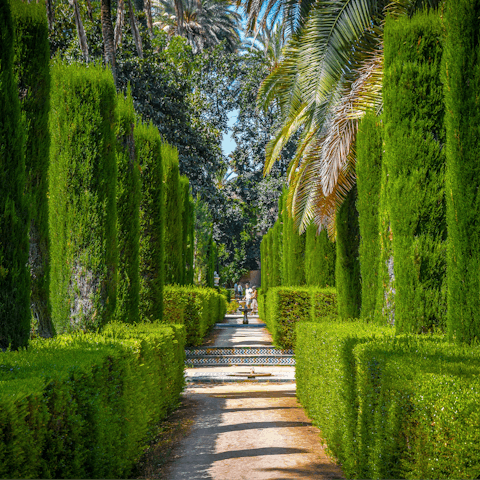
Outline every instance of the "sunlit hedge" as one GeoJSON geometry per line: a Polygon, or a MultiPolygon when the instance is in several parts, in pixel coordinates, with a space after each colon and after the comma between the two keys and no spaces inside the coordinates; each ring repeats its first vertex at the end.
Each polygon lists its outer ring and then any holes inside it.
{"type": "Polygon", "coordinates": [[[108,325],[103,334],[76,334],[48,340],[34,340],[27,351],[0,353],[0,478],[127,478],[150,438],[151,428],[177,406],[184,383],[184,353],[185,331],[183,326],[131,325],[108,325]]]}
{"type": "Polygon", "coordinates": [[[337,323],[299,323],[297,327],[296,368],[297,395],[309,416],[320,429],[329,449],[339,460],[347,478],[478,478],[480,471],[480,443],[478,403],[480,399],[480,348],[459,347],[446,342],[443,336],[395,336],[393,326],[382,327],[361,322],[341,322],[337,323]]]}
{"type": "Polygon", "coordinates": [[[337,317],[337,302],[335,289],[321,289],[317,287],[275,287],[269,289],[266,297],[261,299],[259,306],[260,317],[264,320],[273,337],[274,344],[286,349],[295,348],[296,342],[296,323],[301,322],[323,322],[328,318],[337,317]]]}
{"type": "Polygon", "coordinates": [[[163,323],[182,324],[186,326],[186,344],[196,346],[201,344],[204,337],[215,323],[220,321],[224,318],[227,308],[227,301],[223,294],[212,288],[204,288],[189,286],[165,286],[164,295],[164,314],[163,323]]]}

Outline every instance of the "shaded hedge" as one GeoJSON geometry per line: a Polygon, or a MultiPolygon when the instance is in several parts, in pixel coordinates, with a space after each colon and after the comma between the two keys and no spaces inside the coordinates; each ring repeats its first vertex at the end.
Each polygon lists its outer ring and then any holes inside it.
{"type": "Polygon", "coordinates": [[[134,323],[140,321],[139,310],[140,281],[139,276],[139,250],[140,228],[139,222],[141,193],[140,170],[134,139],[135,114],[132,97],[129,90],[126,98],[122,95],[118,95],[116,111],[117,165],[118,174],[117,183],[117,226],[119,259],[118,264],[118,275],[116,319],[121,322],[134,323]]]}
{"type": "Polygon", "coordinates": [[[24,125],[21,118],[17,87],[13,72],[14,49],[13,51],[14,32],[9,2],[5,0],[0,0],[0,193],[0,349],[10,346],[16,348],[27,345],[30,331],[30,292],[28,264],[28,206],[24,195],[26,183],[24,147],[24,125]]]}
{"type": "Polygon", "coordinates": [[[446,3],[444,21],[446,36],[444,51],[445,66],[443,75],[444,79],[446,142],[446,156],[447,162],[446,175],[448,239],[448,316],[447,324],[450,337],[469,342],[475,339],[480,339],[480,278],[478,273],[480,269],[480,228],[478,220],[480,216],[480,109],[478,101],[480,94],[480,25],[478,21],[480,6],[479,0],[460,0],[446,3]]]}
{"type": "Polygon", "coordinates": [[[389,210],[391,215],[396,292],[395,297],[395,322],[398,332],[422,332],[437,326],[444,328],[446,321],[446,242],[447,238],[445,188],[445,139],[443,89],[440,78],[440,70],[442,58],[442,27],[438,12],[417,13],[413,18],[403,17],[394,20],[389,17],[386,22],[384,39],[385,49],[385,71],[383,91],[385,130],[385,161],[388,165],[389,210]]]}
{"type": "Polygon", "coordinates": [[[175,148],[166,143],[162,143],[162,157],[164,172],[164,185],[165,219],[164,223],[165,247],[165,284],[181,284],[183,281],[184,269],[183,248],[183,232],[182,211],[183,199],[180,184],[178,153],[175,148]]]}
{"type": "Polygon", "coordinates": [[[193,260],[194,256],[194,204],[192,195],[190,193],[190,187],[188,178],[185,176],[180,176],[180,185],[182,200],[182,245],[183,265],[182,269],[183,273],[182,280],[182,284],[187,285],[193,284],[194,270],[193,260]]]}
{"type": "Polygon", "coordinates": [[[30,284],[31,288],[30,303],[35,330],[42,336],[51,336],[53,332],[49,294],[50,269],[49,254],[48,199],[47,200],[50,138],[48,124],[48,119],[50,104],[50,53],[47,18],[44,4],[11,1],[11,5],[15,36],[14,47],[15,54],[14,65],[17,80],[21,109],[25,117],[26,136],[25,155],[26,178],[30,216],[29,239],[30,243],[29,252],[30,284]]]}
{"type": "Polygon", "coordinates": [[[307,227],[306,233],[305,246],[305,277],[306,285],[322,287],[335,287],[335,273],[336,251],[335,243],[331,242],[328,237],[327,231],[324,229],[319,233],[317,233],[317,226],[312,223],[307,227]]]}
{"type": "Polygon", "coordinates": [[[102,335],[95,334],[60,336],[54,339],[32,341],[29,350],[1,354],[0,384],[0,478],[129,478],[132,468],[150,441],[155,425],[164,418],[178,405],[184,384],[185,330],[183,326],[137,325],[116,324],[108,326],[102,335]]]}
{"type": "Polygon", "coordinates": [[[372,110],[366,113],[360,123],[357,135],[356,146],[357,159],[356,168],[358,196],[357,207],[359,214],[359,221],[360,239],[359,254],[362,288],[361,311],[361,317],[365,319],[373,319],[375,316],[377,296],[377,290],[379,286],[380,249],[379,226],[379,206],[381,182],[382,158],[382,123],[372,110]]]}
{"type": "Polygon", "coordinates": [[[52,305],[52,317],[56,332],[61,333],[79,329],[83,330],[96,329],[111,321],[115,309],[117,274],[116,181],[115,134],[114,130],[116,93],[111,72],[99,66],[66,65],[58,63],[52,67],[52,87],[50,120],[51,142],[49,173],[49,217],[51,248],[51,270],[50,297],[52,305]]]}
{"type": "Polygon", "coordinates": [[[360,314],[361,304],[361,288],[359,254],[360,235],[358,217],[358,212],[356,207],[357,189],[355,186],[347,195],[343,203],[338,210],[336,216],[337,239],[336,240],[336,259],[335,280],[338,296],[338,312],[340,317],[344,319],[353,318],[358,318],[360,314]]]}
{"type": "Polygon", "coordinates": [[[162,319],[164,275],[164,208],[163,185],[163,171],[161,149],[161,138],[157,128],[153,124],[137,123],[134,132],[134,139],[141,170],[140,236],[139,258],[140,293],[139,314],[142,321],[157,321],[162,319]]]}

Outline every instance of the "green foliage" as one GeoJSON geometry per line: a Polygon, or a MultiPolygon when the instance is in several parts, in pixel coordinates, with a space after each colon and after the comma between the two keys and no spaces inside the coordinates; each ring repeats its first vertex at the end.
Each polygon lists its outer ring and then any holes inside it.
{"type": "Polygon", "coordinates": [[[359,216],[360,242],[359,251],[361,279],[362,284],[361,315],[362,319],[374,319],[377,297],[377,289],[379,285],[380,248],[379,231],[379,203],[381,183],[382,157],[382,127],[381,120],[372,112],[368,112],[361,121],[358,129],[356,145],[357,160],[356,167],[358,196],[357,205],[359,216]]]}
{"type": "Polygon", "coordinates": [[[305,275],[306,285],[322,287],[331,287],[335,286],[335,272],[336,250],[335,244],[329,240],[327,232],[324,228],[318,235],[316,226],[312,223],[308,227],[306,231],[305,248],[305,275]]]}
{"type": "Polygon", "coordinates": [[[198,286],[207,286],[208,252],[211,239],[211,233],[213,225],[211,214],[206,203],[197,198],[194,205],[195,224],[195,234],[194,263],[195,267],[194,272],[194,283],[198,286]]]}
{"type": "Polygon", "coordinates": [[[443,92],[440,76],[442,53],[442,28],[439,13],[431,11],[427,13],[420,13],[411,18],[403,17],[396,20],[388,18],[385,29],[385,71],[383,91],[385,128],[385,161],[388,165],[389,210],[391,215],[396,292],[395,297],[395,323],[399,332],[424,332],[436,327],[444,328],[446,320],[446,242],[447,238],[445,188],[445,138],[443,92]]]}
{"type": "Polygon", "coordinates": [[[358,216],[358,212],[356,208],[357,190],[355,186],[348,194],[344,202],[339,209],[336,216],[337,239],[336,240],[336,267],[335,271],[336,285],[338,296],[338,303],[339,315],[341,319],[358,318],[360,314],[361,302],[360,264],[358,258],[359,252],[360,236],[358,216]]]}
{"type": "Polygon", "coordinates": [[[114,130],[116,94],[112,76],[110,72],[100,67],[57,64],[52,68],[52,87],[50,121],[51,141],[49,174],[49,217],[51,248],[51,271],[50,294],[52,306],[52,318],[57,334],[76,330],[98,329],[110,321],[115,310],[117,273],[116,184],[115,134],[114,130]]]}
{"type": "Polygon", "coordinates": [[[119,259],[118,264],[118,273],[116,319],[121,322],[134,323],[139,322],[139,293],[140,289],[139,268],[139,250],[140,228],[139,220],[141,195],[140,170],[134,139],[135,113],[130,92],[129,91],[126,98],[121,94],[117,98],[116,116],[117,158],[117,226],[119,259]]]}
{"type": "Polygon", "coordinates": [[[187,285],[193,284],[193,276],[194,272],[193,267],[194,245],[194,204],[193,199],[190,193],[190,187],[188,179],[186,176],[180,176],[180,191],[182,198],[182,203],[183,207],[182,212],[182,246],[183,262],[182,271],[183,273],[182,284],[187,285]]]}
{"type": "Polygon", "coordinates": [[[443,73],[445,88],[446,157],[447,161],[446,174],[448,241],[448,312],[447,323],[449,336],[458,340],[470,342],[474,339],[480,339],[480,278],[478,274],[480,267],[480,233],[478,220],[480,215],[480,165],[478,160],[480,155],[480,111],[478,100],[480,93],[480,26],[478,19],[480,4],[477,0],[462,0],[458,2],[447,2],[445,9],[444,23],[446,30],[446,37],[444,51],[445,68],[443,73]]]}
{"type": "Polygon", "coordinates": [[[163,323],[174,324],[184,324],[186,329],[186,344],[196,346],[201,345],[204,337],[215,323],[220,321],[224,318],[227,308],[227,301],[223,295],[212,288],[204,288],[189,286],[170,285],[165,287],[164,302],[165,302],[163,323]]]}
{"type": "Polygon", "coordinates": [[[261,291],[257,298],[263,297],[259,303],[259,315],[265,322],[269,330],[272,334],[274,343],[282,348],[290,349],[296,347],[296,323],[301,322],[324,322],[328,318],[337,317],[336,293],[334,289],[322,289],[315,287],[274,287],[269,289],[265,297],[261,291]]]}
{"type": "Polygon", "coordinates": [[[26,184],[24,146],[24,125],[21,117],[18,99],[18,92],[13,71],[14,52],[13,47],[14,33],[10,8],[8,0],[0,0],[0,193],[0,349],[8,347],[18,348],[27,344],[30,331],[30,295],[29,274],[27,266],[28,260],[28,207],[24,194],[26,184]]]}
{"type": "Polygon", "coordinates": [[[217,246],[213,238],[213,234],[210,237],[209,245],[208,243],[207,262],[206,283],[208,287],[214,287],[214,274],[217,270],[218,252],[217,246]]]}
{"type": "Polygon", "coordinates": [[[178,154],[176,149],[166,143],[162,143],[162,159],[164,171],[164,191],[165,213],[164,228],[165,248],[165,260],[164,264],[165,272],[165,284],[181,284],[183,281],[184,270],[183,249],[183,229],[182,214],[183,198],[180,184],[178,154]]]}
{"type": "Polygon", "coordinates": [[[140,256],[139,264],[140,290],[139,314],[142,321],[152,322],[162,320],[164,275],[164,204],[163,187],[163,171],[161,149],[162,144],[159,132],[152,124],[139,123],[135,126],[134,139],[141,170],[140,236],[140,244],[139,248],[140,256]]]}
{"type": "Polygon", "coordinates": [[[400,478],[398,477],[369,477],[357,475],[358,469],[363,466],[358,464],[357,445],[358,441],[356,428],[358,412],[356,365],[353,350],[356,345],[364,343],[379,335],[393,336],[394,330],[390,327],[379,327],[361,322],[341,322],[335,323],[301,323],[297,324],[296,367],[297,395],[308,415],[320,429],[330,451],[340,462],[347,478],[400,478]]]}
{"type": "Polygon", "coordinates": [[[48,199],[47,200],[50,138],[48,124],[48,119],[50,104],[50,80],[48,28],[44,4],[10,1],[15,35],[14,48],[15,52],[14,65],[19,93],[21,109],[25,117],[26,134],[25,157],[26,178],[30,217],[30,228],[29,232],[30,248],[29,260],[31,293],[30,298],[32,317],[35,323],[34,328],[42,336],[51,336],[53,332],[49,294],[50,271],[49,256],[48,199]]]}
{"type": "Polygon", "coordinates": [[[183,326],[176,326],[109,324],[103,334],[65,335],[49,340],[33,340],[28,350],[0,353],[0,478],[128,478],[134,465],[150,441],[155,425],[167,416],[178,404],[184,384],[185,331],[183,326]]]}

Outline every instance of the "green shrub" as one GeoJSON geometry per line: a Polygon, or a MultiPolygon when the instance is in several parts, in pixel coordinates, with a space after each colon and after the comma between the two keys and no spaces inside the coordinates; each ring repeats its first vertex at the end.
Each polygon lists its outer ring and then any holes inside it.
{"type": "Polygon", "coordinates": [[[441,336],[407,336],[394,339],[381,339],[356,347],[354,352],[357,369],[358,411],[358,455],[356,475],[360,478],[478,478],[480,471],[480,440],[478,403],[480,399],[480,349],[459,347],[446,343],[441,336]]]}
{"type": "Polygon", "coordinates": [[[312,287],[274,287],[269,290],[265,299],[262,300],[262,306],[261,317],[265,322],[272,335],[274,343],[280,347],[288,349],[295,348],[296,342],[296,324],[299,322],[305,322],[316,321],[321,322],[328,318],[337,317],[337,309],[335,289],[323,289],[312,287]],[[265,306],[268,306],[266,313],[265,306]]]}
{"type": "Polygon", "coordinates": [[[190,193],[190,186],[188,178],[185,176],[180,176],[180,183],[183,209],[182,212],[182,241],[183,267],[183,273],[182,284],[187,285],[193,285],[194,239],[194,205],[193,198],[190,193]]]}
{"type": "Polygon", "coordinates": [[[30,242],[30,251],[29,260],[31,293],[30,300],[34,328],[40,335],[48,337],[53,334],[53,326],[51,320],[51,307],[49,297],[50,266],[49,259],[48,198],[47,200],[50,138],[48,124],[48,119],[50,104],[50,51],[48,37],[48,26],[44,4],[11,1],[11,5],[15,36],[14,47],[15,54],[14,65],[19,93],[21,109],[25,116],[26,124],[25,166],[30,218],[29,238],[30,242]]]}
{"type": "Polygon", "coordinates": [[[55,339],[31,341],[30,349],[0,354],[0,478],[128,478],[134,465],[150,440],[156,424],[167,416],[178,404],[184,384],[184,354],[185,331],[183,326],[137,325],[116,324],[108,326],[102,335],[95,334],[60,336],[55,339]]]}
{"type": "Polygon", "coordinates": [[[394,20],[389,17],[386,22],[384,39],[385,49],[385,72],[383,89],[385,130],[385,151],[384,160],[388,165],[389,210],[391,215],[396,292],[395,297],[395,323],[399,332],[421,332],[430,330],[435,326],[444,327],[446,322],[446,242],[447,238],[445,188],[445,139],[443,89],[440,78],[440,70],[442,55],[442,26],[438,12],[418,13],[410,19],[406,16],[394,20]]]}
{"type": "Polygon", "coordinates": [[[336,219],[337,236],[336,243],[336,259],[335,280],[338,296],[338,308],[339,316],[344,319],[355,318],[359,317],[361,306],[361,290],[359,252],[360,236],[358,218],[358,212],[356,207],[357,190],[355,186],[349,193],[337,212],[336,219]]]}
{"type": "Polygon", "coordinates": [[[181,284],[183,281],[184,270],[183,247],[183,227],[182,216],[183,198],[180,183],[178,153],[175,148],[166,143],[162,143],[162,158],[164,169],[164,191],[165,213],[164,233],[165,237],[165,284],[181,284]]]}
{"type": "Polygon", "coordinates": [[[140,230],[139,219],[141,191],[139,165],[134,140],[135,113],[132,98],[129,90],[127,98],[122,95],[118,95],[116,112],[117,116],[116,126],[117,148],[117,226],[119,259],[118,264],[117,304],[116,319],[121,322],[130,323],[136,323],[140,320],[139,313],[139,246],[140,230]]]}
{"type": "Polygon", "coordinates": [[[49,218],[51,249],[51,268],[50,297],[52,305],[52,317],[56,332],[61,333],[79,329],[84,330],[97,329],[110,321],[115,311],[117,270],[116,193],[116,179],[115,136],[114,132],[116,93],[111,72],[99,66],[64,65],[58,62],[52,69],[52,87],[50,121],[51,141],[49,174],[49,218]]]}
{"type": "Polygon", "coordinates": [[[296,367],[297,396],[313,423],[319,427],[331,453],[338,458],[347,478],[373,478],[357,476],[358,465],[357,460],[357,435],[358,399],[356,393],[356,366],[353,350],[356,345],[364,343],[379,335],[393,336],[394,330],[390,327],[379,327],[361,322],[341,322],[335,323],[319,323],[303,322],[297,324],[297,337],[295,353],[296,367]]]}
{"type": "Polygon", "coordinates": [[[366,113],[360,123],[357,135],[356,148],[357,158],[356,169],[358,194],[357,207],[359,214],[360,241],[359,252],[361,279],[362,284],[361,317],[365,319],[373,319],[375,316],[377,296],[377,289],[379,285],[379,277],[378,273],[380,252],[379,229],[379,220],[378,216],[381,180],[382,158],[382,126],[381,121],[373,111],[366,113]]]}
{"type": "Polygon", "coordinates": [[[446,3],[444,21],[446,36],[444,51],[444,79],[446,142],[446,175],[448,239],[448,332],[451,338],[469,342],[476,338],[480,340],[480,278],[478,274],[480,267],[479,219],[480,215],[480,164],[478,160],[480,156],[480,108],[478,102],[480,94],[480,45],[478,41],[480,30],[478,19],[479,4],[478,0],[462,0],[446,3]]]}
{"type": "Polygon", "coordinates": [[[151,124],[137,123],[134,132],[134,139],[141,170],[140,236],[139,259],[140,292],[139,313],[141,320],[151,322],[161,320],[163,307],[164,265],[164,221],[163,172],[161,150],[161,138],[157,128],[151,124]]]}
{"type": "Polygon", "coordinates": [[[189,286],[175,286],[165,286],[164,307],[164,323],[181,323],[185,325],[186,329],[186,344],[196,346],[201,345],[204,337],[210,330],[213,325],[224,318],[226,312],[227,304],[225,297],[214,289],[189,286]]]}
{"type": "Polygon", "coordinates": [[[8,0],[0,0],[0,193],[0,349],[10,346],[16,348],[27,345],[30,331],[30,299],[29,272],[27,266],[29,256],[28,245],[28,207],[24,194],[26,184],[24,148],[24,127],[20,112],[17,87],[13,72],[13,46],[14,34],[10,8],[8,0]]]}
{"type": "Polygon", "coordinates": [[[313,223],[308,226],[306,231],[305,260],[305,274],[306,284],[312,286],[317,286],[322,288],[335,286],[335,272],[336,250],[335,243],[331,242],[328,237],[327,231],[324,229],[317,235],[317,228],[313,223]]]}

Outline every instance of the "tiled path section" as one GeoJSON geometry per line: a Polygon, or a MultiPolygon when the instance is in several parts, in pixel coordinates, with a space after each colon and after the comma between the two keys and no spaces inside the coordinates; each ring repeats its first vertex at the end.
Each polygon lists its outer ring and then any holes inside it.
{"type": "MultiPolygon", "coordinates": [[[[184,394],[196,407],[196,417],[192,430],[175,452],[176,458],[167,476],[168,480],[195,480],[199,479],[222,480],[240,480],[327,479],[343,478],[341,469],[328,458],[323,447],[318,429],[312,426],[295,398],[294,367],[255,367],[256,372],[261,370],[288,377],[283,383],[267,383],[263,380],[238,383],[190,383],[184,394]]],[[[215,346],[229,347],[236,346],[271,346],[271,337],[264,328],[224,328],[216,338],[215,346]]],[[[201,370],[205,373],[226,375],[237,370],[245,370],[245,367],[207,367],[202,369],[192,369],[198,374],[201,370]]],[[[228,322],[241,322],[241,319],[227,318],[228,322]]],[[[192,379],[194,375],[189,368],[188,375],[192,379]]]]}

